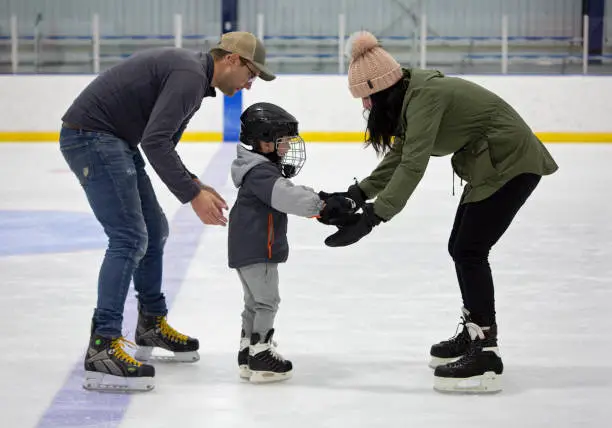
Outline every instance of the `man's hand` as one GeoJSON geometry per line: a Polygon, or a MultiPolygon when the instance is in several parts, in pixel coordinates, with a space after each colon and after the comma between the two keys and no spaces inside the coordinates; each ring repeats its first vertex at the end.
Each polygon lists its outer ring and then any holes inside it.
{"type": "Polygon", "coordinates": [[[218,194],[215,189],[207,185],[204,184],[197,178],[193,180],[199,185],[202,190],[212,193],[225,204],[225,209],[227,209],[227,204],[225,200],[218,194]]]}
{"type": "Polygon", "coordinates": [[[211,187],[203,185],[199,180],[196,180],[202,189],[198,195],[191,201],[192,208],[204,224],[225,226],[227,223],[227,219],[223,214],[223,209],[229,209],[223,198],[211,187]]]}

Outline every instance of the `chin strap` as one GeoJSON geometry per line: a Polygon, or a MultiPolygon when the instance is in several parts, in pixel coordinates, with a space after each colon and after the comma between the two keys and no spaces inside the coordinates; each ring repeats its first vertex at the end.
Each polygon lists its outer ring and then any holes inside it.
{"type": "Polygon", "coordinates": [[[262,155],[274,163],[279,164],[281,160],[281,158],[275,150],[274,152],[268,153],[264,153],[258,152],[262,155]]]}

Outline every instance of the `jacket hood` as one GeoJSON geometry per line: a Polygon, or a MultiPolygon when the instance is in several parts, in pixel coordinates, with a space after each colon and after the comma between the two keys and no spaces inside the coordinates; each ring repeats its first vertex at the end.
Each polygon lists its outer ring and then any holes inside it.
{"type": "Polygon", "coordinates": [[[243,145],[237,143],[237,158],[232,162],[231,169],[231,176],[235,186],[238,188],[242,185],[244,177],[251,169],[260,164],[271,161],[264,156],[246,149],[243,145]]]}
{"type": "Polygon", "coordinates": [[[403,73],[404,77],[409,77],[409,83],[408,90],[419,88],[424,85],[427,81],[436,78],[446,77],[443,73],[437,70],[409,69],[403,69],[403,73]]]}

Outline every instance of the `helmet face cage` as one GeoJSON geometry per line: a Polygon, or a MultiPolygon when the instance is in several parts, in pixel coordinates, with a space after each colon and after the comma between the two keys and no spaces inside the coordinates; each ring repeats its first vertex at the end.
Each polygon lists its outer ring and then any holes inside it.
{"type": "Polygon", "coordinates": [[[287,178],[295,177],[301,170],[306,160],[306,152],[304,140],[298,135],[294,135],[277,138],[275,142],[275,148],[280,158],[281,173],[287,178]]]}

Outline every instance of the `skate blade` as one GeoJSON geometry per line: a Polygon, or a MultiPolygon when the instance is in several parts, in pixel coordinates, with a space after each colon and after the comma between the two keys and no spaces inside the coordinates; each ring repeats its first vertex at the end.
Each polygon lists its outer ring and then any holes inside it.
{"type": "Polygon", "coordinates": [[[249,379],[250,383],[264,383],[279,382],[287,380],[292,378],[292,371],[284,373],[280,373],[261,371],[251,371],[251,375],[249,379]]]}
{"type": "Polygon", "coordinates": [[[434,369],[439,366],[448,364],[449,363],[457,361],[461,356],[453,358],[442,358],[431,356],[431,360],[429,361],[428,366],[433,369],[434,369]]]}
{"type": "Polygon", "coordinates": [[[249,380],[252,374],[251,370],[248,367],[248,365],[240,365],[239,368],[239,375],[241,379],[249,380]]]}
{"type": "Polygon", "coordinates": [[[135,353],[134,358],[139,361],[144,362],[180,363],[191,363],[199,361],[200,357],[198,351],[180,352],[173,352],[161,348],[157,348],[164,353],[162,354],[153,354],[153,347],[139,347],[135,353]]]}
{"type": "Polygon", "coordinates": [[[482,375],[472,377],[463,379],[459,378],[450,378],[434,377],[434,389],[439,392],[460,393],[495,393],[502,390],[501,379],[501,375],[498,375],[494,372],[487,372],[482,375]]]}
{"type": "Polygon", "coordinates": [[[123,377],[97,372],[86,371],[83,385],[84,389],[93,391],[110,392],[144,392],[153,390],[155,386],[154,377],[123,377]]]}

